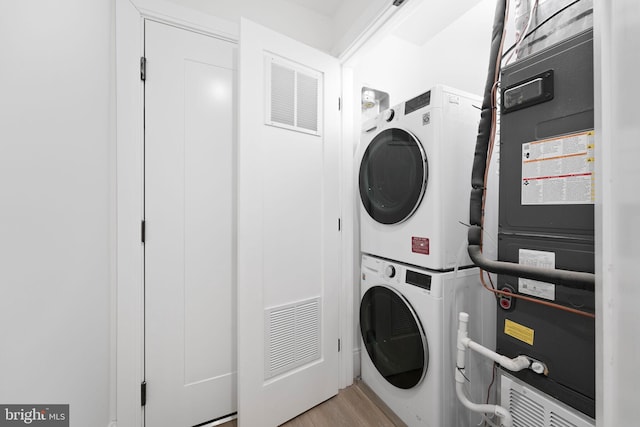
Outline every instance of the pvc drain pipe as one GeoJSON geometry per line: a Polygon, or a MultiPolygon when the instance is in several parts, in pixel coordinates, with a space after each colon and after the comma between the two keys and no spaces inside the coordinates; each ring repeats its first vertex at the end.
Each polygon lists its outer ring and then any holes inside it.
{"type": "Polygon", "coordinates": [[[513,420],[511,415],[508,410],[501,406],[489,404],[478,404],[470,401],[464,393],[464,376],[461,374],[462,382],[458,381],[457,374],[461,372],[457,369],[456,374],[456,393],[458,398],[465,407],[474,412],[483,413],[491,413],[499,416],[501,420],[500,425],[502,427],[512,427],[513,420]]]}
{"type": "Polygon", "coordinates": [[[500,417],[502,427],[511,427],[513,422],[511,415],[507,409],[499,405],[483,404],[478,404],[470,401],[464,393],[463,387],[466,379],[465,374],[465,361],[466,349],[469,348],[501,365],[508,370],[516,372],[530,367],[532,361],[528,358],[524,356],[518,356],[512,359],[497,353],[471,340],[468,336],[468,327],[469,315],[464,312],[459,312],[459,324],[457,336],[457,354],[455,378],[456,384],[456,393],[458,398],[465,407],[474,412],[485,413],[491,413],[500,417]]]}

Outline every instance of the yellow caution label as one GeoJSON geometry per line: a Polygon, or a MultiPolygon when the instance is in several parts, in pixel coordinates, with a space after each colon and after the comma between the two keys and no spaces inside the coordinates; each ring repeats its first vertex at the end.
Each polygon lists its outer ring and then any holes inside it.
{"type": "Polygon", "coordinates": [[[504,333],[510,336],[526,343],[533,346],[534,338],[534,330],[525,326],[512,321],[507,319],[505,319],[504,333]]]}

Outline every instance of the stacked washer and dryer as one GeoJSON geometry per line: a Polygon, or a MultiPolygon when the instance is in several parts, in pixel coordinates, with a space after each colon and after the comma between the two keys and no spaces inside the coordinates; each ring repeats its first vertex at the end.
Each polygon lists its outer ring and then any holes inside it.
{"type": "MultiPolygon", "coordinates": [[[[467,311],[475,322],[470,325],[469,336],[488,347],[495,347],[495,299],[480,286],[478,269],[473,267],[465,249],[469,208],[470,177],[481,102],[480,98],[451,88],[436,86],[430,90],[383,112],[364,124],[357,156],[359,163],[361,277],[360,325],[362,344],[361,376],[364,382],[410,427],[465,427],[479,423],[478,415],[472,415],[460,405],[455,394],[454,375],[455,335],[458,311],[467,311]]],[[[469,353],[468,370],[468,390],[474,401],[483,401],[491,378],[491,362],[469,353]]]]}

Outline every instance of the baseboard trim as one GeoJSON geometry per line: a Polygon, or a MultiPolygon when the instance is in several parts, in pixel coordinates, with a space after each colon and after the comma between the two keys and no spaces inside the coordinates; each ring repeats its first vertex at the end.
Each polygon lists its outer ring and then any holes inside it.
{"type": "Polygon", "coordinates": [[[353,351],[353,377],[358,379],[361,375],[361,350],[358,348],[354,348],[353,351]]]}
{"type": "Polygon", "coordinates": [[[396,427],[408,427],[406,423],[399,418],[386,404],[383,400],[379,398],[377,394],[366,385],[359,377],[354,380],[354,385],[366,395],[379,409],[393,422],[396,427]]]}
{"type": "Polygon", "coordinates": [[[237,413],[232,414],[216,420],[209,423],[202,424],[196,427],[214,427],[222,425],[226,423],[237,419],[237,413]]]}

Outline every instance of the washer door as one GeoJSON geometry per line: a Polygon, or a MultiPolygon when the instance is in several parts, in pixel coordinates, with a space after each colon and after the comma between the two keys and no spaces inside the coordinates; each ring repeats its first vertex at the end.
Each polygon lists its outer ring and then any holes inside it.
{"type": "Polygon", "coordinates": [[[360,196],[364,207],[371,217],[376,221],[383,224],[394,224],[402,222],[409,218],[419,206],[426,188],[428,176],[428,166],[426,156],[422,146],[415,136],[404,130],[396,128],[389,128],[376,135],[366,149],[361,162],[359,174],[359,182],[360,196]]]}
{"type": "Polygon", "coordinates": [[[427,340],[420,321],[408,300],[395,290],[385,286],[373,286],[365,293],[362,299],[360,309],[360,328],[364,344],[370,359],[381,375],[391,384],[402,389],[409,389],[418,385],[423,379],[427,369],[429,356],[427,340]]]}

